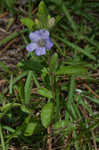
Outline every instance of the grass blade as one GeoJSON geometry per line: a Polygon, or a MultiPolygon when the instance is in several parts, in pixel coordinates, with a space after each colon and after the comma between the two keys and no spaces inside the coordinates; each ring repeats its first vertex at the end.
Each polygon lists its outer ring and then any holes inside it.
{"type": "Polygon", "coordinates": [[[29,104],[31,92],[31,82],[33,77],[33,73],[34,72],[30,71],[28,73],[27,79],[25,85],[24,92],[25,90],[25,104],[29,104]]]}

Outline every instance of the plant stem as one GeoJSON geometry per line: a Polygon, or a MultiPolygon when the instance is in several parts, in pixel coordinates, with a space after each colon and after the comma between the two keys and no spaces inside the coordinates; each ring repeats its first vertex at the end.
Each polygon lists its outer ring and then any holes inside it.
{"type": "Polygon", "coordinates": [[[51,139],[51,135],[50,137],[51,131],[49,126],[47,130],[48,132],[48,150],[52,150],[52,146],[51,139]]]}

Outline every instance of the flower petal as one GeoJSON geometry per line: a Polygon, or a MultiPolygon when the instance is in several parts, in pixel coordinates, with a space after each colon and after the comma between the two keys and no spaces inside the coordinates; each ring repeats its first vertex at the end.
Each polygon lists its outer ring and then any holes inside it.
{"type": "Polygon", "coordinates": [[[41,39],[40,38],[40,37],[38,33],[37,32],[36,30],[35,32],[31,32],[29,35],[29,37],[31,41],[36,42],[41,39]]]}
{"type": "Polygon", "coordinates": [[[43,29],[36,31],[35,32],[31,32],[29,35],[30,40],[34,42],[36,42],[41,39],[48,39],[49,37],[49,31],[47,30],[41,30],[43,29]]]}
{"type": "Polygon", "coordinates": [[[49,31],[47,30],[44,31],[44,36],[49,37],[49,31]]]}
{"type": "Polygon", "coordinates": [[[51,48],[53,45],[52,41],[50,40],[52,39],[47,39],[46,42],[46,49],[51,49],[51,48]]]}
{"type": "Polygon", "coordinates": [[[35,52],[37,56],[45,55],[46,53],[45,47],[41,48],[36,49],[36,50],[35,52]]]}
{"type": "Polygon", "coordinates": [[[43,39],[48,39],[49,37],[49,31],[47,30],[42,30],[42,29],[38,31],[39,36],[43,39]]]}
{"type": "Polygon", "coordinates": [[[31,52],[37,48],[38,48],[37,44],[35,43],[31,43],[26,46],[26,50],[29,52],[31,52]]]}

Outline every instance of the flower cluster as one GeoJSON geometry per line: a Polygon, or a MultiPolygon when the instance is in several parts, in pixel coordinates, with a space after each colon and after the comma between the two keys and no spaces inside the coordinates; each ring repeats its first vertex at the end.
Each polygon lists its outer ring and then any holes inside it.
{"type": "Polygon", "coordinates": [[[45,55],[46,54],[46,50],[50,50],[53,45],[53,44],[49,36],[49,32],[46,30],[41,30],[43,29],[36,31],[29,34],[29,37],[31,41],[30,45],[29,43],[26,48],[28,52],[31,52],[35,50],[36,55],[38,56],[45,55]]]}

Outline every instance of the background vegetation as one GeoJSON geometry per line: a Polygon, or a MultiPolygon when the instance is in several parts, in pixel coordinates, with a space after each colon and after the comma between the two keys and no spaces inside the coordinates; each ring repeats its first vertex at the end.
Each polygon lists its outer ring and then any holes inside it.
{"type": "Polygon", "coordinates": [[[0,146],[0,150],[48,150],[99,150],[99,54],[99,45],[98,41],[99,37],[99,0],[46,0],[42,1],[28,0],[1,0],[0,3],[0,73],[0,137],[1,141],[0,146]],[[40,29],[44,29],[49,30],[51,38],[54,44],[52,49],[43,56],[36,56],[35,53],[28,53],[25,48],[29,41],[28,37],[29,33],[40,29]]]}

